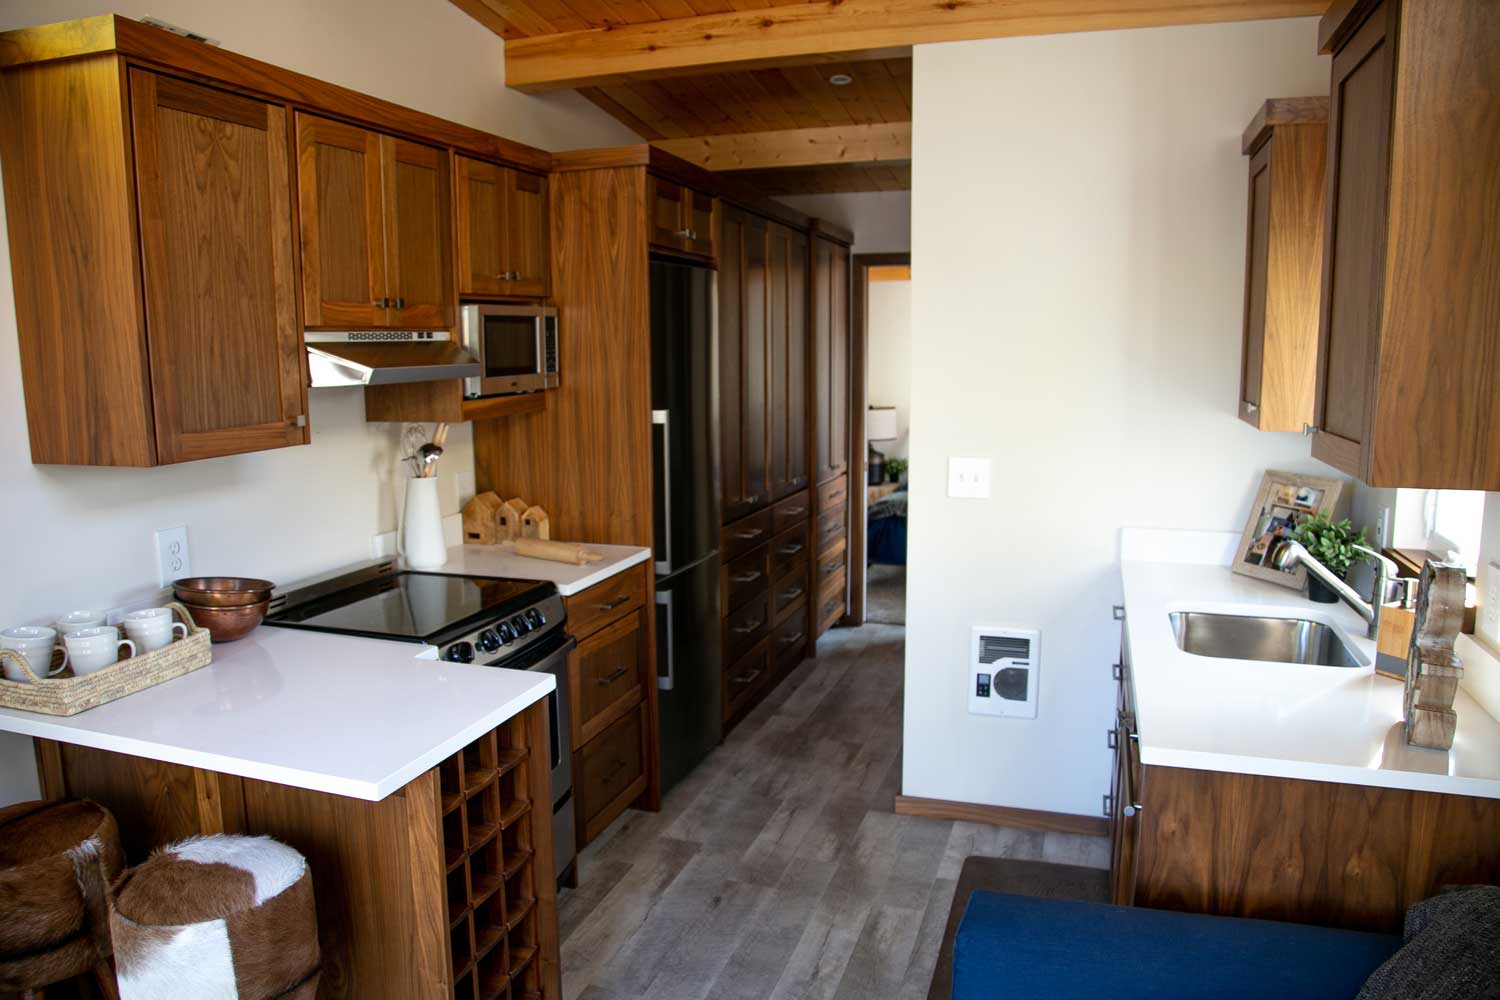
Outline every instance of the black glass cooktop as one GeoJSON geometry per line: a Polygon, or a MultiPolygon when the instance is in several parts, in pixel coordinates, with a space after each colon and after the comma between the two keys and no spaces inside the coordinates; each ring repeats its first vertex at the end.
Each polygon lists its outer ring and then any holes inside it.
{"type": "Polygon", "coordinates": [[[267,617],[264,624],[412,642],[436,642],[449,633],[469,630],[482,624],[514,615],[556,591],[553,584],[525,581],[399,571],[297,604],[289,605],[267,617]]]}

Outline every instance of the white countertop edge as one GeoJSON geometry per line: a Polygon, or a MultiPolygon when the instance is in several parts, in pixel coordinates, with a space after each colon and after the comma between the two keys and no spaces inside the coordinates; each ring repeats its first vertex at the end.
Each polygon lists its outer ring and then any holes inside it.
{"type": "Polygon", "coordinates": [[[5,730],[28,736],[187,766],[319,792],[379,802],[486,733],[508,721],[556,689],[556,679],[549,673],[536,673],[533,687],[497,706],[479,720],[436,745],[398,769],[374,781],[344,778],[287,766],[244,759],[113,734],[99,733],[60,724],[44,714],[10,715],[5,718],[5,730]]]}
{"type": "Polygon", "coordinates": [[[1500,788],[1495,780],[1435,773],[1382,769],[1314,762],[1157,747],[1151,747],[1143,740],[1140,747],[1140,759],[1143,764],[1301,780],[1461,795],[1492,799],[1500,798],[1500,788]]]}
{"type": "Polygon", "coordinates": [[[594,572],[576,581],[558,584],[559,595],[566,597],[575,595],[628,569],[645,562],[651,555],[651,549],[642,548],[637,551],[613,562],[606,561],[598,565],[594,572]]]}
{"type": "Polygon", "coordinates": [[[587,543],[587,547],[604,555],[603,561],[582,566],[574,564],[521,556],[502,545],[463,544],[449,548],[447,560],[443,566],[431,571],[437,573],[520,579],[554,583],[561,597],[573,596],[650,559],[653,551],[646,547],[587,543]]]}

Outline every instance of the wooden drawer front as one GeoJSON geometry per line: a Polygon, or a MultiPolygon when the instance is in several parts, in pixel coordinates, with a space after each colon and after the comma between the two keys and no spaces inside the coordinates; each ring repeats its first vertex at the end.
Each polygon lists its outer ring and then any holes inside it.
{"type": "Polygon", "coordinates": [[[776,578],[772,586],[771,600],[774,620],[781,621],[787,609],[792,606],[806,595],[808,589],[805,562],[800,562],[783,576],[776,578]]]}
{"type": "Polygon", "coordinates": [[[818,516],[816,545],[818,552],[824,552],[845,537],[847,506],[841,505],[818,516]]]}
{"type": "Polygon", "coordinates": [[[725,659],[731,663],[754,645],[769,631],[770,617],[770,598],[768,589],[740,608],[727,614],[724,623],[724,641],[725,659]]]}
{"type": "Polygon", "coordinates": [[[763,546],[724,565],[722,569],[721,589],[725,611],[733,611],[767,590],[770,585],[769,559],[771,550],[769,546],[763,546]]]}
{"type": "Polygon", "coordinates": [[[779,580],[798,565],[805,565],[807,557],[807,531],[805,523],[777,535],[770,546],[770,575],[773,580],[779,580]]]}
{"type": "Polygon", "coordinates": [[[642,608],[645,602],[646,569],[644,564],[640,564],[566,599],[569,633],[580,640],[608,624],[642,608]]]}
{"type": "Polygon", "coordinates": [[[805,599],[797,601],[793,609],[774,631],[771,640],[771,650],[775,674],[780,676],[800,662],[804,657],[806,645],[808,616],[807,611],[808,603],[805,599]]]}
{"type": "Polygon", "coordinates": [[[778,535],[795,526],[803,524],[809,517],[810,493],[804,490],[776,504],[772,511],[772,532],[778,535]]]}
{"type": "Polygon", "coordinates": [[[827,511],[833,507],[846,503],[848,496],[847,475],[841,475],[818,487],[818,511],[827,511]]]}
{"type": "Polygon", "coordinates": [[[770,662],[770,641],[764,639],[753,650],[724,671],[724,719],[731,719],[750,703],[769,682],[771,677],[770,662]]]}
{"type": "Polygon", "coordinates": [[[846,598],[843,585],[843,580],[841,576],[836,586],[832,586],[819,597],[818,609],[818,623],[817,634],[821,635],[834,625],[843,617],[846,607],[846,598]]]}
{"type": "Polygon", "coordinates": [[[585,840],[591,840],[614,820],[646,786],[643,705],[623,716],[582,748],[577,757],[579,766],[575,779],[579,813],[585,832],[585,840]]]}
{"type": "Polygon", "coordinates": [[[818,556],[816,566],[816,575],[814,585],[817,592],[821,594],[827,590],[832,580],[845,570],[847,547],[842,538],[833,547],[818,556]]]}
{"type": "Polygon", "coordinates": [[[570,684],[572,692],[571,718],[573,749],[579,749],[642,700],[641,669],[641,646],[645,624],[645,611],[638,611],[633,615],[615,622],[585,639],[570,655],[570,684]]]}
{"type": "Polygon", "coordinates": [[[767,541],[771,534],[771,511],[766,509],[724,527],[721,536],[721,558],[726,562],[730,561],[767,541]]]}

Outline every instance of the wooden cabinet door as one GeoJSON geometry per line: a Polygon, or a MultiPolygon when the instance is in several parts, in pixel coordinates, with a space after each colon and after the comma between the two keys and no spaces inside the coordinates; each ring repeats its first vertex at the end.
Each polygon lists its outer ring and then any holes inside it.
{"type": "Polygon", "coordinates": [[[506,286],[505,205],[507,194],[507,170],[497,165],[459,155],[456,159],[456,216],[458,247],[458,280],[460,294],[501,295],[506,286]]]}
{"type": "Polygon", "coordinates": [[[743,251],[742,282],[742,338],[741,429],[745,495],[743,499],[747,509],[755,510],[770,501],[768,411],[770,326],[769,305],[770,282],[768,225],[762,218],[752,216],[747,227],[743,251]]]}
{"type": "Polygon", "coordinates": [[[727,524],[748,512],[741,443],[742,377],[742,290],[743,250],[748,219],[744,212],[728,208],[723,214],[719,241],[721,254],[718,276],[718,349],[719,358],[718,375],[721,461],[720,482],[721,518],[727,524]]]}
{"type": "Polygon", "coordinates": [[[688,191],[681,186],[657,177],[648,177],[648,209],[649,243],[670,250],[686,250],[686,239],[688,210],[686,203],[688,191]]]}
{"type": "Polygon", "coordinates": [[[772,225],[769,232],[770,338],[770,359],[768,392],[769,486],[772,500],[778,500],[807,486],[809,479],[807,463],[807,393],[806,236],[784,226],[772,225]]]}
{"type": "Polygon", "coordinates": [[[442,150],[388,136],[381,136],[387,281],[386,290],[390,308],[385,323],[402,328],[448,328],[453,326],[450,176],[448,154],[442,150]]]}
{"type": "Polygon", "coordinates": [[[682,247],[689,252],[707,257],[716,257],[717,211],[717,199],[703,192],[689,189],[684,192],[684,205],[683,220],[686,233],[682,247]]]}
{"type": "Polygon", "coordinates": [[[849,347],[849,249],[824,238],[813,238],[813,335],[816,448],[815,476],[819,484],[843,473],[848,465],[849,347]]]}
{"type": "Polygon", "coordinates": [[[387,323],[386,237],[382,200],[382,164],[381,135],[346,124],[298,113],[296,119],[303,283],[304,321],[308,327],[381,327],[387,323]]]}
{"type": "Polygon", "coordinates": [[[547,181],[545,177],[514,170],[506,170],[505,221],[502,264],[504,272],[510,275],[503,289],[505,294],[529,297],[543,297],[548,293],[549,261],[547,181]]]}
{"type": "Polygon", "coordinates": [[[769,503],[767,410],[769,349],[768,308],[769,286],[767,222],[757,216],[735,209],[725,210],[721,242],[722,256],[719,279],[720,347],[719,377],[721,452],[721,515],[726,524],[769,503]]]}
{"type": "Polygon", "coordinates": [[[284,108],[139,69],[130,73],[146,314],[158,462],[170,463],[306,443],[305,365],[297,308],[287,120],[284,108]]]}
{"type": "Polygon", "coordinates": [[[1394,45],[1387,26],[1392,4],[1382,4],[1333,59],[1329,129],[1332,166],[1329,173],[1316,410],[1318,431],[1311,448],[1314,456],[1352,475],[1367,479],[1367,451],[1380,337],[1385,254],[1394,45]]]}

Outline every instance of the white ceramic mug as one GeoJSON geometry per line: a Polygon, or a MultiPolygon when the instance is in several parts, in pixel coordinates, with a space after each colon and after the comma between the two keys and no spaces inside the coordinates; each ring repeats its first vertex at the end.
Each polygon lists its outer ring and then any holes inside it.
{"type": "Polygon", "coordinates": [[[107,624],[107,616],[105,612],[93,610],[74,610],[58,618],[54,623],[54,627],[59,635],[64,636],[70,632],[82,629],[102,626],[107,624]]]}
{"type": "Polygon", "coordinates": [[[136,645],[132,640],[119,638],[119,628],[112,626],[101,626],[69,632],[63,639],[74,674],[80,676],[97,671],[118,662],[120,647],[128,647],[132,656],[136,651],[136,645]]]}
{"type": "Polygon", "coordinates": [[[172,642],[174,632],[179,632],[185,638],[188,633],[187,625],[174,620],[173,613],[169,608],[160,607],[128,612],[123,619],[124,630],[140,652],[144,653],[163,648],[172,642]]]}
{"type": "MultiPolygon", "coordinates": [[[[58,647],[56,630],[45,626],[17,626],[0,631],[0,647],[19,653],[27,660],[33,674],[39,677],[54,676],[65,668],[69,661],[69,652],[64,647],[62,662],[56,669],[51,669],[54,651],[58,647]]],[[[4,676],[11,681],[29,682],[29,677],[18,667],[7,661],[4,665],[4,676]]]]}

